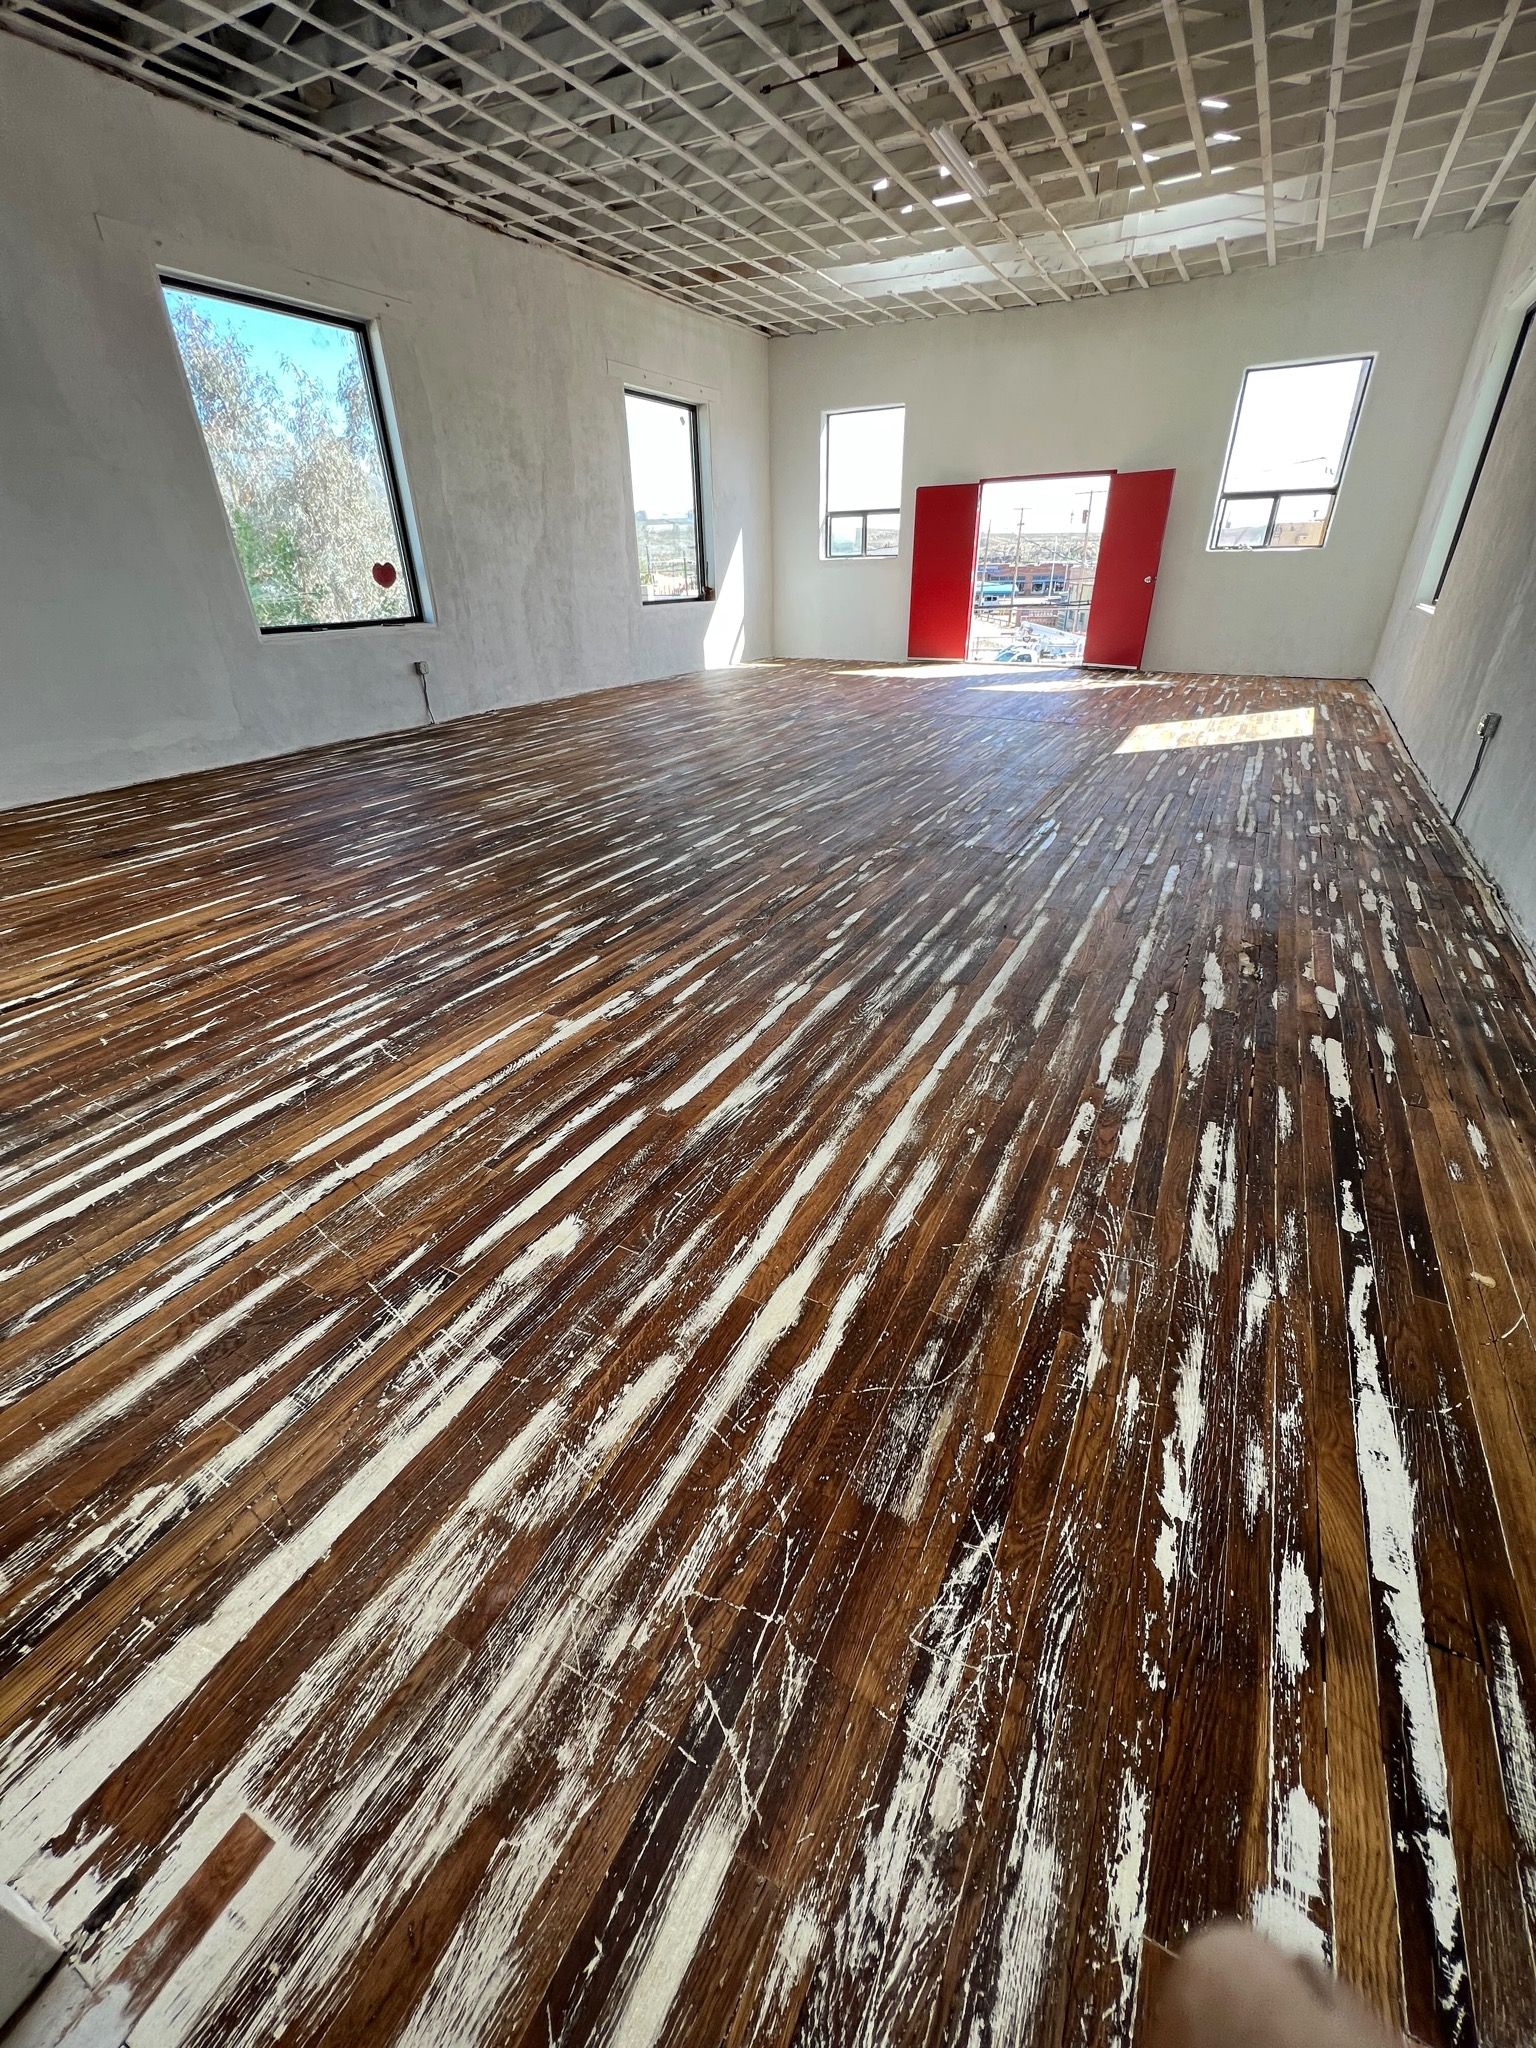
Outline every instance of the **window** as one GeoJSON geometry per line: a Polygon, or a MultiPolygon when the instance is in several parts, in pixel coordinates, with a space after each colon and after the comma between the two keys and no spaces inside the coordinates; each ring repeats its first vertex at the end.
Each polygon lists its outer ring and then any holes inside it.
{"type": "Polygon", "coordinates": [[[264,633],[421,621],[419,581],[407,542],[399,480],[384,424],[377,369],[364,325],[210,288],[167,280],[162,291],[259,627],[264,633]]]}
{"type": "Polygon", "coordinates": [[[698,407],[634,391],[625,392],[631,482],[643,603],[662,603],[696,600],[706,597],[700,476],[698,407]]]}
{"type": "Polygon", "coordinates": [[[1517,334],[1461,508],[1429,600],[1431,606],[1438,603],[1463,533],[1497,433],[1505,404],[1509,396],[1536,313],[1534,305],[1525,315],[1517,334]]]}
{"type": "Polygon", "coordinates": [[[1216,550],[1295,549],[1321,547],[1326,538],[1372,362],[1369,356],[1286,366],[1255,368],[1245,371],[1209,547],[1216,550]]]}
{"type": "Polygon", "coordinates": [[[899,405],[827,413],[824,436],[824,506],[823,547],[826,558],[894,557],[899,551],[902,466],[905,408],[899,405]]]}

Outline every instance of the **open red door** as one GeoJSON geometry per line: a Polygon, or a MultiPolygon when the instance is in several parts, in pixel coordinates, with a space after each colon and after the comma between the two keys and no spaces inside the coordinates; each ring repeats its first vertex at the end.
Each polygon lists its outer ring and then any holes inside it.
{"type": "Polygon", "coordinates": [[[977,483],[922,486],[916,490],[908,654],[912,657],[965,659],[968,649],[972,614],[981,485],[977,483]]]}
{"type": "Polygon", "coordinates": [[[1114,473],[1111,481],[1086,631],[1084,665],[1141,667],[1175,472],[1171,470],[1114,473]]]}

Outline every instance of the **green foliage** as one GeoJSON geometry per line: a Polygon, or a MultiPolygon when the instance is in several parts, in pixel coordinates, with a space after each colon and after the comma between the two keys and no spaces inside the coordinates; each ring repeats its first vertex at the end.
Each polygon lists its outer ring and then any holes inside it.
{"type": "Polygon", "coordinates": [[[312,374],[285,362],[281,379],[263,369],[242,337],[223,328],[184,293],[170,297],[172,321],[258,620],[265,627],[402,617],[410,610],[410,599],[366,384],[358,360],[349,361],[330,391],[312,374]],[[390,561],[403,573],[385,590],[370,575],[376,561],[390,561]]]}

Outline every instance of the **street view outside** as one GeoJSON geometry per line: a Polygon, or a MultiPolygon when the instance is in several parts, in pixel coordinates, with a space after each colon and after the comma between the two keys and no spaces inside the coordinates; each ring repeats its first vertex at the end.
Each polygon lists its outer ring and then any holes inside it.
{"type": "Polygon", "coordinates": [[[350,325],[168,284],[164,297],[258,621],[265,629],[411,618],[416,602],[385,469],[361,335],[350,325]]]}
{"type": "Polygon", "coordinates": [[[1105,475],[1009,479],[985,483],[982,488],[969,658],[1049,667],[1081,663],[1110,479],[1105,475]]]}
{"type": "Polygon", "coordinates": [[[696,598],[702,596],[694,411],[689,405],[628,391],[625,402],[642,598],[647,602],[696,598]]]}

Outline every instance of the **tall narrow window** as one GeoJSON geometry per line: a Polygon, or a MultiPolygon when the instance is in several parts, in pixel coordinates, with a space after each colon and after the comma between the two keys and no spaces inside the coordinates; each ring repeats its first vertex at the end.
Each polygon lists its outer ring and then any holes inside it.
{"type": "Polygon", "coordinates": [[[692,405],[629,390],[625,396],[632,490],[642,597],[645,604],[698,600],[706,595],[701,490],[698,409],[692,405]]]}
{"type": "Polygon", "coordinates": [[[1251,368],[1245,372],[1227,456],[1210,544],[1216,550],[1295,550],[1324,545],[1373,359],[1359,357],[1269,368],[1251,368]]]}
{"type": "Polygon", "coordinates": [[[827,558],[891,557],[899,551],[905,407],[898,405],[827,413],[824,436],[824,501],[823,552],[827,558]]]}
{"type": "Polygon", "coordinates": [[[198,286],[167,281],[164,297],[258,623],[263,633],[410,622],[423,618],[418,579],[407,542],[399,481],[388,439],[368,332],[358,323],[198,286]]]}
{"type": "Polygon", "coordinates": [[[1500,424],[1501,418],[1524,353],[1533,324],[1536,320],[1536,306],[1526,313],[1517,335],[1458,518],[1433,587],[1431,604],[1438,603],[1459,545],[1500,424]]]}

